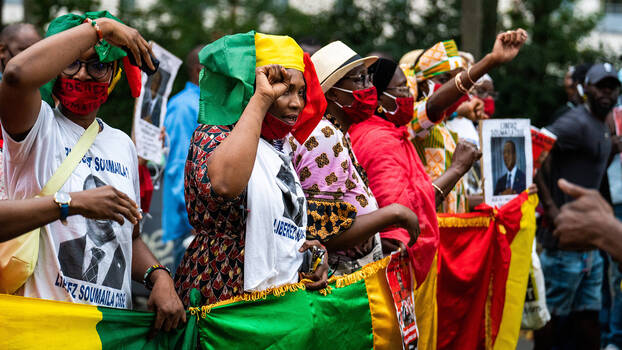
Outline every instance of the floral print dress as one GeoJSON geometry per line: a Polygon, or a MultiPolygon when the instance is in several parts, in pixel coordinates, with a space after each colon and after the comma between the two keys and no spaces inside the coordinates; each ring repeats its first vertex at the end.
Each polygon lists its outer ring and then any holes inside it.
{"type": "Polygon", "coordinates": [[[231,132],[233,126],[200,125],[195,131],[192,138],[185,169],[185,190],[186,206],[189,216],[189,220],[195,231],[196,236],[188,248],[175,275],[175,285],[177,292],[185,306],[189,306],[189,294],[191,289],[195,288],[199,290],[204,298],[203,302],[209,304],[228,299],[243,292],[244,251],[247,211],[246,190],[238,197],[231,199],[224,198],[213,191],[207,170],[207,161],[215,149],[231,132]]]}

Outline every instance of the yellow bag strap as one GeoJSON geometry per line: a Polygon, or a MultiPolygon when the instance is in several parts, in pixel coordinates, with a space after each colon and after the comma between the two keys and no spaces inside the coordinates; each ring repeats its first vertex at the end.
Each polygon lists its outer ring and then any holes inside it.
{"type": "Polygon", "coordinates": [[[77,166],[93,143],[99,131],[99,123],[96,118],[91,125],[86,129],[71,151],[42,189],[39,196],[52,195],[60,190],[71,174],[77,166]]]}

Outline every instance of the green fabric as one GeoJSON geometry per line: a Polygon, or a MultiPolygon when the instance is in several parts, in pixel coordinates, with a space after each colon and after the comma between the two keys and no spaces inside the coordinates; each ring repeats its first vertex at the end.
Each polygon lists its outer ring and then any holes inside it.
{"type": "MultiPolygon", "coordinates": [[[[123,24],[121,20],[112,15],[107,11],[98,11],[96,12],[87,12],[83,15],[72,14],[68,14],[58,17],[51,22],[45,36],[48,37],[77,26],[83,23],[86,18],[89,18],[95,20],[102,17],[113,19],[123,24]]],[[[120,48],[110,44],[105,40],[103,40],[94,47],[99,57],[100,61],[105,62],[112,62],[127,56],[126,52],[120,48]]]]}
{"type": "Polygon", "coordinates": [[[160,331],[152,340],[148,339],[149,333],[153,325],[154,319],[154,314],[127,310],[98,307],[98,309],[102,314],[102,320],[97,324],[96,329],[99,335],[102,345],[102,349],[142,349],[147,350],[156,349],[160,350],[169,349],[196,349],[197,330],[196,327],[196,316],[191,316],[189,312],[186,313],[187,323],[176,329],[169,332],[160,331]]]}
{"type": "Polygon", "coordinates": [[[247,33],[225,36],[203,48],[199,54],[199,61],[204,67],[200,75],[200,101],[198,122],[202,124],[217,125],[230,125],[237,122],[254,92],[255,70],[256,63],[255,50],[255,32],[251,31],[247,33]]]}
{"type": "MultiPolygon", "coordinates": [[[[87,17],[95,20],[103,17],[113,19],[123,24],[121,20],[112,15],[107,11],[98,11],[96,12],[87,12],[83,15],[72,14],[68,14],[58,17],[51,22],[45,35],[47,37],[54,35],[82,24],[87,17]]],[[[128,54],[122,49],[112,45],[103,40],[95,46],[95,50],[99,57],[100,61],[105,62],[113,62],[126,56],[128,54]]],[[[39,89],[43,100],[53,107],[55,106],[54,101],[52,97],[52,93],[56,78],[54,78],[39,89]]]]}
{"type": "Polygon", "coordinates": [[[208,313],[206,319],[199,319],[199,343],[202,349],[373,349],[373,336],[370,309],[364,279],[344,288],[333,288],[331,294],[323,296],[316,292],[300,291],[279,297],[272,296],[256,302],[240,302],[214,308],[208,313]]]}

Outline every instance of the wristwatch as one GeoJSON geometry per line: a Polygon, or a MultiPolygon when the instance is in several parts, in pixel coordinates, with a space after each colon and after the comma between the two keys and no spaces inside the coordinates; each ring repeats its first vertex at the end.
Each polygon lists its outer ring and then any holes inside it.
{"type": "Polygon", "coordinates": [[[68,193],[59,191],[54,194],[54,201],[59,205],[61,214],[60,215],[60,222],[66,225],[67,223],[66,219],[67,219],[69,212],[69,208],[71,200],[71,196],[68,193]]]}

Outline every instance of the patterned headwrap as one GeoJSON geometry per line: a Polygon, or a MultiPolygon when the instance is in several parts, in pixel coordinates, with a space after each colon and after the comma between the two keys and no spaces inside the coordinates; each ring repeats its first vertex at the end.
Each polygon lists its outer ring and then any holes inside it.
{"type": "Polygon", "coordinates": [[[417,82],[420,82],[428,79],[434,76],[454,70],[454,69],[464,67],[464,60],[459,55],[455,40],[446,40],[438,43],[423,53],[414,67],[414,71],[417,82]]]}
{"type": "MultiPolygon", "coordinates": [[[[123,65],[131,92],[133,98],[140,96],[141,84],[141,74],[139,68],[129,63],[126,52],[122,49],[112,45],[105,40],[101,40],[94,48],[101,62],[112,62],[121,59],[123,60],[123,65]]],[[[80,25],[88,18],[95,20],[99,18],[109,18],[117,21],[123,23],[121,20],[112,15],[107,11],[99,11],[95,12],[87,12],[83,15],[72,14],[68,14],[58,17],[51,22],[45,35],[47,37],[54,35],[80,25]]],[[[40,88],[42,99],[52,106],[55,106],[52,97],[52,91],[56,80],[55,78],[40,88]]],[[[119,70],[112,82],[109,88],[109,93],[114,87],[121,76],[119,70]]]]}
{"type": "Polygon", "coordinates": [[[323,94],[312,62],[293,39],[287,36],[268,35],[251,31],[247,33],[225,36],[203,48],[199,54],[199,61],[204,67],[200,75],[200,98],[198,122],[202,124],[219,125],[230,125],[237,122],[254,92],[255,74],[255,68],[261,66],[269,64],[277,64],[303,72],[307,93],[305,107],[299,116],[292,133],[300,143],[304,142],[323,116],[327,104],[323,94]]]}

